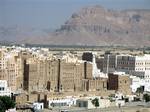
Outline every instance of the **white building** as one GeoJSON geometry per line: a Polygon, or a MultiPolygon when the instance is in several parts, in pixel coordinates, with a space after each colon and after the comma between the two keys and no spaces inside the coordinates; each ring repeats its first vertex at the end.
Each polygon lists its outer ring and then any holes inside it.
{"type": "MultiPolygon", "coordinates": [[[[93,105],[92,100],[94,99],[90,98],[91,99],[87,98],[83,98],[85,99],[78,99],[76,103],[76,106],[79,107],[83,108],[92,109],[96,108],[95,105],[93,105]]],[[[98,98],[99,106],[97,108],[106,108],[110,106],[111,105],[110,100],[106,99],[102,99],[98,98]]],[[[93,96],[93,98],[94,98],[94,97],[93,96]]]]}
{"type": "Polygon", "coordinates": [[[150,55],[147,54],[138,56],[126,55],[122,54],[120,55],[112,54],[108,54],[104,56],[104,72],[119,71],[124,72],[131,75],[132,82],[131,89],[132,87],[132,92],[136,92],[137,88],[141,87],[142,86],[144,87],[144,91],[149,91],[150,93],[150,55]],[[132,76],[136,76],[137,77],[132,77],[132,76]]]}
{"type": "Polygon", "coordinates": [[[58,99],[50,100],[48,101],[49,105],[49,108],[54,107],[68,106],[70,107],[71,106],[76,105],[76,100],[78,99],[74,98],[70,98],[72,97],[68,98],[70,97],[66,98],[58,99]]]}
{"type": "Polygon", "coordinates": [[[16,108],[12,109],[9,109],[5,111],[7,112],[17,112],[16,108]]]}
{"type": "Polygon", "coordinates": [[[135,71],[145,71],[150,70],[150,55],[145,54],[144,56],[136,56],[135,59],[135,71]]]}
{"type": "Polygon", "coordinates": [[[139,77],[134,76],[130,76],[130,77],[132,81],[132,83],[131,88],[133,93],[134,93],[138,90],[136,89],[142,86],[144,87],[144,91],[145,91],[149,90],[147,89],[148,85],[150,85],[150,84],[148,84],[146,86],[146,80],[144,79],[139,78],[139,77]]]}
{"type": "Polygon", "coordinates": [[[125,101],[123,100],[116,100],[115,102],[116,106],[120,107],[118,106],[124,106],[125,105],[125,101]]]}
{"type": "Polygon", "coordinates": [[[35,102],[37,103],[33,103],[34,110],[43,110],[44,109],[44,105],[45,104],[41,103],[35,102]]]}
{"type": "Polygon", "coordinates": [[[0,96],[11,96],[11,91],[9,87],[7,85],[7,81],[5,80],[0,80],[0,96]]]}
{"type": "Polygon", "coordinates": [[[139,72],[144,72],[148,70],[150,70],[150,55],[144,54],[146,55],[136,56],[128,55],[120,54],[122,55],[112,54],[108,54],[104,56],[104,64],[103,68],[104,72],[108,72],[121,71],[128,73],[132,71],[139,72]]]}

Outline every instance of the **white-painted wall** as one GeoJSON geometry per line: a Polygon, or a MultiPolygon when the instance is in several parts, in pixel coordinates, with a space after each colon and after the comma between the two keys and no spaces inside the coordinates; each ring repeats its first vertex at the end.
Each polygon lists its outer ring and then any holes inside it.
{"type": "Polygon", "coordinates": [[[33,103],[34,109],[37,110],[43,110],[44,109],[44,105],[45,104],[41,103],[36,102],[38,103],[33,103]]]}
{"type": "Polygon", "coordinates": [[[0,80],[0,96],[11,96],[11,91],[9,87],[7,85],[7,81],[5,80],[0,80]]]}

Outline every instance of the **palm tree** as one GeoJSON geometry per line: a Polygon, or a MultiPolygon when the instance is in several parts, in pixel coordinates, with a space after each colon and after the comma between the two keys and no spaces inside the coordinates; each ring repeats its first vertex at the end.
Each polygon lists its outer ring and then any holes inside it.
{"type": "Polygon", "coordinates": [[[96,108],[99,107],[99,100],[100,99],[96,98],[92,100],[92,103],[96,108]]]}

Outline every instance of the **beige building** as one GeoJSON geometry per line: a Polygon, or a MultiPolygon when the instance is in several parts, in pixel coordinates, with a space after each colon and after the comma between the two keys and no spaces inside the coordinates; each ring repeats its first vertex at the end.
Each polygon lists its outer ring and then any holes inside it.
{"type": "Polygon", "coordinates": [[[129,75],[122,74],[118,73],[119,74],[115,73],[110,73],[108,76],[108,90],[115,90],[124,94],[125,95],[130,95],[131,94],[131,90],[130,86],[131,84],[131,80],[129,76],[129,75]]]}
{"type": "Polygon", "coordinates": [[[46,67],[46,63],[43,59],[43,62],[42,60],[38,60],[35,58],[30,58],[24,61],[24,67],[23,82],[23,89],[30,92],[33,91],[44,91],[46,88],[46,72],[47,74],[46,67]]]}
{"type": "Polygon", "coordinates": [[[20,55],[21,54],[16,52],[12,52],[6,53],[8,52],[1,51],[0,54],[0,79],[3,80],[7,80],[8,84],[8,85],[11,89],[13,92],[17,90],[22,87],[22,78],[21,78],[23,74],[23,61],[20,55]]]}
{"type": "Polygon", "coordinates": [[[89,91],[106,91],[107,89],[107,79],[105,78],[101,78],[97,79],[93,79],[89,80],[89,91]]]}
{"type": "Polygon", "coordinates": [[[24,82],[23,80],[24,90],[25,90],[29,92],[35,91],[39,91],[44,92],[42,91],[57,92],[61,92],[88,91],[97,91],[106,90],[107,86],[107,79],[94,79],[93,76],[92,71],[93,67],[92,63],[88,62],[68,62],[58,59],[49,60],[45,59],[46,60],[41,60],[34,58],[30,58],[26,60],[24,67],[24,82]]]}
{"type": "MultiPolygon", "coordinates": [[[[60,90],[63,91],[82,91],[82,79],[88,75],[84,74],[87,73],[89,76],[89,72],[86,70],[85,72],[84,68],[85,69],[84,65],[85,67],[84,63],[71,63],[61,62],[60,67],[60,90]]],[[[87,64],[86,64],[86,65],[90,66],[87,64]]]]}
{"type": "Polygon", "coordinates": [[[57,60],[53,59],[55,60],[50,60],[46,62],[46,71],[47,71],[45,79],[46,79],[46,83],[45,81],[46,85],[46,89],[51,92],[58,92],[59,91],[58,88],[59,90],[58,83],[58,77],[59,79],[58,74],[60,73],[57,73],[61,71],[59,71],[60,67],[60,60],[57,60]]]}
{"type": "Polygon", "coordinates": [[[50,55],[48,52],[47,55],[40,51],[36,51],[36,52],[24,49],[25,50],[9,50],[11,51],[4,50],[0,52],[0,79],[5,80],[7,80],[9,88],[10,86],[12,90],[12,91],[16,93],[20,93],[25,91],[30,93],[33,92],[44,92],[48,93],[67,92],[88,92],[106,91],[107,85],[107,79],[98,78],[94,78],[93,75],[93,63],[91,62],[83,61],[73,57],[69,55],[60,59],[58,57],[50,55]]]}

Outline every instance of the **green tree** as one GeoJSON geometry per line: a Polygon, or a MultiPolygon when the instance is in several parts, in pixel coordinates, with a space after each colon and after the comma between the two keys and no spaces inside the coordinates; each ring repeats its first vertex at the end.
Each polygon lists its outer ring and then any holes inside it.
{"type": "Polygon", "coordinates": [[[142,94],[144,91],[143,87],[141,86],[138,88],[137,89],[136,93],[138,93],[140,97],[140,94],[142,94]]]}
{"type": "Polygon", "coordinates": [[[99,100],[100,99],[96,98],[92,100],[92,103],[96,108],[99,107],[99,100]]]}
{"type": "Polygon", "coordinates": [[[146,94],[145,93],[143,97],[145,101],[145,102],[149,102],[150,100],[150,95],[146,94]]]}
{"type": "Polygon", "coordinates": [[[0,96],[0,112],[4,112],[9,109],[12,108],[16,107],[15,106],[15,102],[13,100],[12,101],[10,97],[6,96],[0,96]]]}

